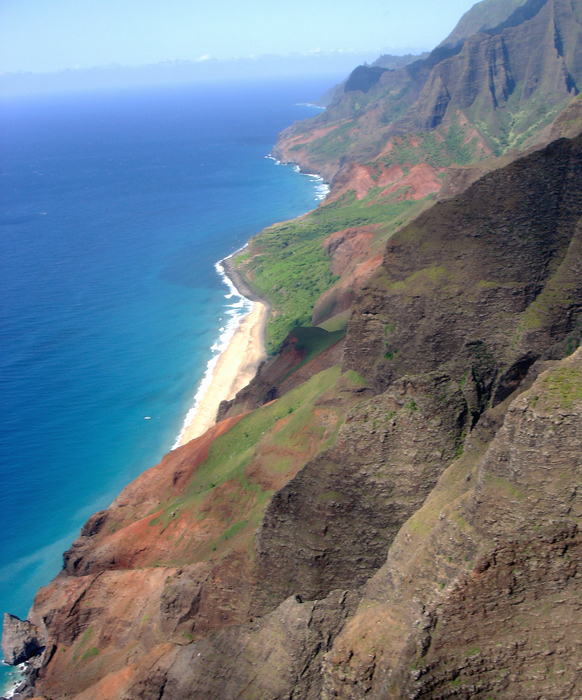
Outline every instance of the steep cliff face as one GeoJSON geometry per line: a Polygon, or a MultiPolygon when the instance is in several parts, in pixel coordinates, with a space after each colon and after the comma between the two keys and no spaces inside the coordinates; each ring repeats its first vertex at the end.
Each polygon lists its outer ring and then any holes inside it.
{"type": "Polygon", "coordinates": [[[572,698],[580,686],[580,642],[582,382],[582,256],[582,101],[575,98],[551,125],[545,126],[578,89],[582,11],[575,0],[489,0],[476,6],[432,55],[394,71],[380,62],[351,75],[322,117],[289,130],[280,143],[281,155],[336,177],[331,197],[311,215],[266,229],[238,259],[238,270],[273,298],[273,344],[280,348],[235,400],[221,405],[220,422],[204,436],[175,451],[125,489],[110,508],[91,517],[64,558],[63,572],[37,595],[27,623],[11,618],[3,652],[14,660],[35,654],[28,691],[49,700],[315,699],[412,698],[572,698]],[[511,145],[530,149],[524,158],[511,145]]]}
{"type": "Polygon", "coordinates": [[[262,589],[273,601],[296,593],[304,599],[322,598],[335,588],[357,587],[366,581],[384,562],[389,545],[402,524],[421,504],[461,446],[469,420],[468,406],[459,387],[443,372],[418,377],[407,377],[397,382],[384,394],[363,402],[349,414],[334,446],[306,465],[304,469],[271,499],[258,529],[255,544],[258,571],[262,580],[268,582],[262,589]]]}
{"type": "Polygon", "coordinates": [[[374,283],[362,292],[350,319],[343,364],[315,374],[304,364],[309,379],[256,410],[230,417],[203,436],[173,453],[122,492],[111,508],[92,517],[65,558],[65,570],[38,594],[28,620],[38,648],[46,647],[31,675],[35,692],[48,700],[71,698],[241,698],[486,697],[526,697],[532,672],[547,697],[564,697],[578,681],[576,638],[551,619],[552,606],[578,625],[579,494],[582,396],[582,351],[559,363],[579,341],[582,191],[582,142],[563,139],[484,178],[456,199],[440,204],[393,238],[374,283]]]}
{"type": "Polygon", "coordinates": [[[532,692],[548,698],[574,698],[580,682],[579,657],[581,545],[579,531],[582,507],[578,486],[582,471],[582,350],[565,361],[550,363],[527,392],[486,412],[466,444],[464,454],[446,469],[423,506],[404,524],[391,547],[386,562],[360,592],[332,591],[321,601],[304,602],[300,595],[292,595],[271,613],[242,626],[225,629],[155,660],[150,656],[140,676],[124,686],[123,698],[175,700],[185,698],[363,698],[532,697],[532,692]]]}
{"type": "Polygon", "coordinates": [[[490,0],[486,2],[479,2],[465,13],[449,36],[440,43],[439,48],[452,48],[463,44],[466,39],[475,34],[497,27],[511,17],[517,9],[525,4],[526,0],[490,0]]]}
{"type": "Polygon", "coordinates": [[[363,291],[350,320],[342,367],[359,371],[377,390],[382,390],[404,374],[445,368],[457,378],[475,376],[479,396],[475,401],[503,400],[537,358],[560,357],[580,343],[582,290],[579,275],[582,160],[582,140],[561,140],[482,179],[456,199],[440,203],[391,238],[381,267],[363,291]]]}
{"type": "MultiPolygon", "coordinates": [[[[439,161],[447,163],[478,160],[492,153],[499,155],[510,148],[518,148],[553,119],[577,92],[582,75],[581,30],[582,10],[577,0],[529,0],[525,2],[503,3],[490,1],[477,5],[466,15],[453,33],[426,58],[398,70],[384,70],[375,66],[358,68],[338,91],[325,112],[309,122],[296,125],[283,132],[275,152],[283,160],[299,163],[305,169],[318,170],[333,178],[351,162],[366,162],[389,152],[403,134],[414,134],[424,142],[427,132],[436,132],[439,161]],[[456,129],[460,129],[460,142],[456,142],[456,129]],[[454,139],[446,140],[452,127],[454,139]],[[439,141],[446,146],[438,148],[439,141]]],[[[424,163],[435,159],[435,144],[431,138],[423,145],[424,163]]]]}
{"type": "Polygon", "coordinates": [[[579,527],[582,510],[578,487],[582,468],[582,351],[572,357],[545,370],[529,390],[509,404],[489,411],[466,445],[465,454],[445,471],[424,506],[402,527],[383,566],[359,594],[335,591],[318,603],[305,603],[293,595],[268,616],[242,627],[228,629],[192,646],[180,649],[170,665],[155,664],[140,684],[128,691],[127,698],[315,698],[365,698],[530,697],[575,698],[580,681],[580,568],[582,564],[579,527]]]}
{"type": "MultiPolygon", "coordinates": [[[[581,680],[579,664],[581,612],[579,600],[582,553],[579,529],[582,509],[579,487],[582,465],[582,350],[543,372],[530,389],[511,403],[502,425],[487,448],[483,440],[487,431],[476,431],[462,458],[446,471],[426,503],[401,529],[381,570],[367,583],[358,611],[336,641],[325,662],[323,698],[468,698],[569,698],[577,695],[581,680]]],[[[500,421],[494,410],[488,418],[490,424],[500,421]]]]}

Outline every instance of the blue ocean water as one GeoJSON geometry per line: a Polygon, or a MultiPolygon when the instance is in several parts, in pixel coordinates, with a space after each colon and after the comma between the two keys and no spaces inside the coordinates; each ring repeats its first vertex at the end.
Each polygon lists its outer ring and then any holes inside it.
{"type": "Polygon", "coordinates": [[[215,262],[241,247],[253,233],[273,222],[296,216],[316,206],[319,182],[266,158],[280,129],[316,112],[306,105],[334,83],[334,77],[272,83],[205,85],[26,98],[0,102],[0,533],[0,609],[25,617],[38,587],[48,582],[61,567],[61,556],[91,513],[108,505],[129,480],[158,461],[174,444],[234,302],[215,268],[215,262]]]}

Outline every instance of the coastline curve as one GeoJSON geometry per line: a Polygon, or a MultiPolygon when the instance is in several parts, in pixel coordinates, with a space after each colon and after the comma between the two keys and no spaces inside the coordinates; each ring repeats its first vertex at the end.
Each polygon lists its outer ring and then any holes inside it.
{"type": "Polygon", "coordinates": [[[209,361],[201,383],[195,396],[193,407],[189,410],[179,435],[172,449],[176,448],[201,435],[215,424],[219,406],[223,400],[230,400],[253,379],[261,362],[266,358],[265,345],[265,327],[270,308],[266,302],[259,298],[236,270],[232,262],[232,258],[247,247],[246,246],[216,264],[215,268],[230,291],[226,298],[239,297],[239,301],[233,302],[228,312],[232,317],[224,329],[220,339],[211,347],[215,354],[209,361]]]}

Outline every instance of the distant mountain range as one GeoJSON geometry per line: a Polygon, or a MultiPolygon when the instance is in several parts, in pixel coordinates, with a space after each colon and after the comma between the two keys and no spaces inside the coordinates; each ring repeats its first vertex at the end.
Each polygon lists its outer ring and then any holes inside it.
{"type": "Polygon", "coordinates": [[[48,73],[0,73],[0,95],[11,95],[129,87],[143,85],[167,84],[202,81],[219,81],[317,75],[343,76],[359,64],[367,61],[371,62],[377,57],[375,52],[339,52],[314,52],[309,54],[271,55],[220,60],[210,57],[202,57],[198,61],[174,60],[142,66],[127,66],[113,65],[82,69],[71,69],[48,73]]]}

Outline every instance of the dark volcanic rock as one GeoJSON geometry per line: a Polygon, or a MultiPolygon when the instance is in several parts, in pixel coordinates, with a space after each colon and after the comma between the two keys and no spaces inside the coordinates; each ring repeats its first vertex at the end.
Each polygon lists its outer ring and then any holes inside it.
{"type": "Polygon", "coordinates": [[[469,405],[459,386],[442,372],[424,376],[403,378],[382,395],[363,402],[350,413],[335,445],[311,462],[271,500],[258,531],[255,545],[259,575],[259,601],[268,607],[291,594],[299,594],[303,599],[321,598],[338,585],[356,587],[364,583],[383,562],[391,542],[400,527],[422,503],[442,473],[461,448],[464,434],[471,422],[469,405]]]}
{"type": "Polygon", "coordinates": [[[582,535],[575,525],[509,543],[497,548],[481,560],[475,574],[462,582],[435,615],[424,641],[425,649],[420,677],[409,690],[415,698],[438,699],[453,698],[467,700],[483,697],[517,700],[530,700],[534,673],[536,694],[547,699],[576,697],[582,684],[582,670],[577,662],[582,657],[582,608],[579,601],[582,572],[582,535]]]}
{"type": "Polygon", "coordinates": [[[572,351],[580,343],[582,316],[582,234],[579,223],[582,212],[582,139],[561,140],[482,179],[457,198],[439,203],[393,237],[388,244],[382,266],[362,292],[351,316],[342,368],[357,370],[380,392],[402,375],[444,369],[457,379],[477,374],[486,399],[496,390],[502,399],[508,389],[537,357],[556,359],[572,351]],[[491,381],[495,375],[498,389],[491,381]]]}
{"type": "Polygon", "coordinates": [[[5,613],[4,618],[4,625],[2,639],[2,653],[7,664],[12,665],[18,665],[40,654],[44,649],[44,643],[39,634],[38,630],[30,622],[21,620],[18,617],[5,613]]]}
{"type": "MultiPolygon", "coordinates": [[[[582,589],[582,496],[579,485],[582,473],[582,349],[542,373],[528,390],[511,402],[502,425],[488,447],[481,443],[476,430],[464,455],[446,471],[426,503],[400,530],[385,564],[367,584],[358,612],[341,633],[326,660],[323,697],[343,700],[421,698],[439,700],[447,698],[562,699],[577,697],[582,679],[580,663],[582,619],[580,596],[582,589]]],[[[494,425],[500,413],[498,407],[491,412],[494,425]]]]}
{"type": "Polygon", "coordinates": [[[330,649],[336,635],[341,631],[346,619],[355,611],[359,598],[357,593],[337,590],[324,600],[302,602],[293,596],[286,600],[273,612],[264,618],[240,627],[224,630],[184,649],[154,667],[124,696],[125,700],[232,700],[236,698],[263,698],[271,700],[286,700],[290,698],[302,698],[316,700],[320,697],[322,679],[320,668],[323,657],[330,649]]]}

